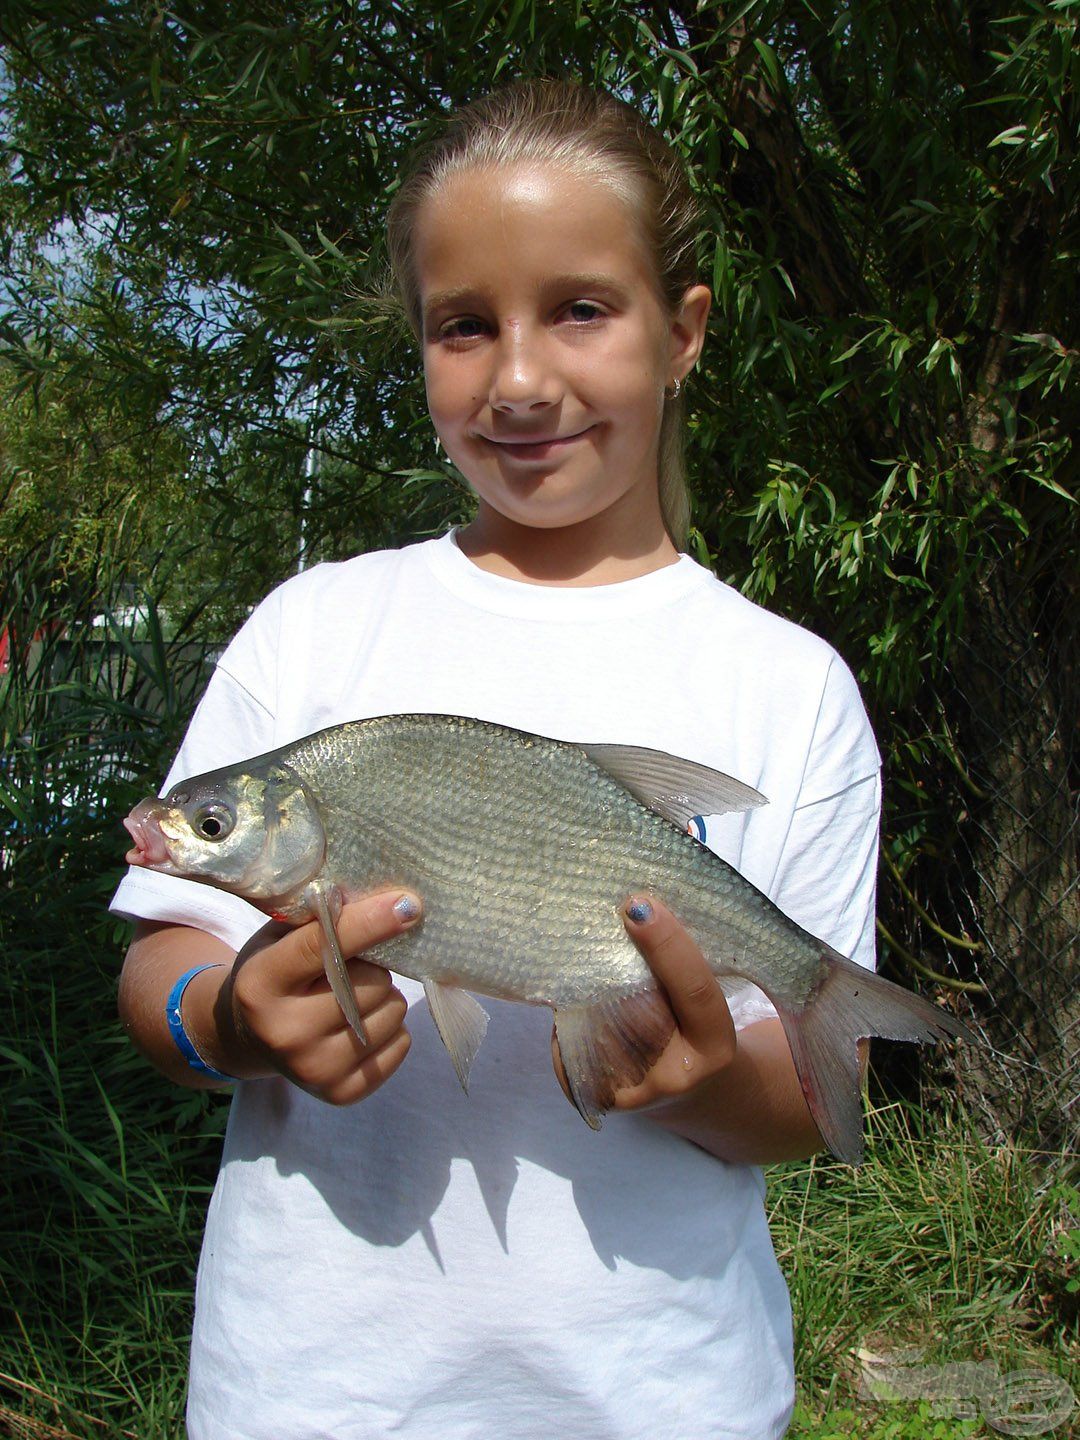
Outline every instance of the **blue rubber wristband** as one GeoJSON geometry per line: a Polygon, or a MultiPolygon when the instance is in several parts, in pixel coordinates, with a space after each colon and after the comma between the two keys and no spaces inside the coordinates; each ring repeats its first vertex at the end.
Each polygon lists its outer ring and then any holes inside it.
{"type": "Polygon", "coordinates": [[[182,998],[188,984],[195,976],[210,968],[220,968],[218,964],[208,963],[191,968],[180,976],[170,991],[166,1004],[166,1018],[170,1034],[178,1050],[192,1070],[216,1081],[231,1084],[238,1083],[235,1077],[224,1074],[206,1063],[199,1055],[185,1029],[181,1012],[182,998]]]}

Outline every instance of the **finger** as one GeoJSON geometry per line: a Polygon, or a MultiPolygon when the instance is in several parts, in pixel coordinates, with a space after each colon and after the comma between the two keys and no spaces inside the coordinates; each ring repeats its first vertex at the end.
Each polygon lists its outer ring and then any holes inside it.
{"type": "Polygon", "coordinates": [[[331,998],[320,1014],[313,1019],[309,1001],[284,1001],[268,1026],[270,1044],[293,1078],[306,1085],[321,1084],[331,1077],[351,1071],[366,1058],[390,1042],[403,1028],[408,1007],[400,992],[395,990],[364,1015],[369,1044],[363,1047],[331,998]],[[305,1007],[301,1025],[296,1025],[296,1011],[301,1004],[305,1007]]]}
{"type": "Polygon", "coordinates": [[[333,1042],[328,1042],[326,1053],[314,1052],[307,1055],[290,1073],[289,1079],[324,1102],[338,1106],[349,1105],[365,1098],[390,1078],[406,1057],[411,1046],[411,1036],[405,1027],[398,1027],[385,1043],[362,1052],[359,1058],[354,1054],[343,1063],[340,1054],[334,1053],[333,1042]]]}
{"type": "Polygon", "coordinates": [[[344,905],[336,925],[343,955],[348,958],[362,954],[371,948],[415,927],[422,917],[422,903],[415,894],[398,888],[370,895],[344,905]]]}
{"type": "Polygon", "coordinates": [[[365,1053],[364,1058],[348,1071],[324,1086],[319,1095],[325,1102],[337,1106],[347,1106],[366,1098],[390,1078],[403,1062],[411,1047],[411,1035],[402,1027],[387,1043],[372,1053],[365,1053]]]}
{"type": "MultiPolygon", "coordinates": [[[[365,1009],[377,1003],[391,988],[391,979],[389,971],[381,965],[361,957],[354,957],[346,961],[346,966],[361,1015],[365,1014],[365,1009]]],[[[312,996],[330,995],[340,1016],[341,1009],[333,995],[325,969],[320,969],[304,989],[294,988],[292,995],[304,998],[312,996]]]]}
{"type": "Polygon", "coordinates": [[[735,1032],[726,998],[720,985],[693,938],[662,903],[651,897],[633,896],[624,907],[624,923],[631,938],[666,992],[683,1039],[701,1053],[732,1049],[735,1044],[735,1032]]]}
{"type": "MultiPolygon", "coordinates": [[[[246,947],[240,958],[244,965],[243,988],[263,999],[274,999],[310,991],[313,981],[324,974],[322,929],[317,921],[311,922],[275,935],[268,926],[255,939],[259,942],[269,930],[263,949],[249,956],[246,947]]],[[[367,896],[343,906],[336,927],[340,946],[345,957],[354,957],[374,946],[388,941],[416,925],[422,914],[420,901],[415,895],[395,889],[367,896]]]]}
{"type": "MultiPolygon", "coordinates": [[[[257,1024],[259,1039],[276,1052],[287,1057],[302,1053],[309,1046],[320,1046],[331,1038],[344,1037],[347,1043],[339,1047],[342,1059],[367,1053],[327,986],[324,993],[287,997],[261,1011],[257,1024]]],[[[391,983],[383,970],[384,984],[377,990],[373,987],[360,991],[358,1005],[371,1046],[376,1047],[386,1041],[403,1024],[408,1007],[404,996],[391,983]]]]}

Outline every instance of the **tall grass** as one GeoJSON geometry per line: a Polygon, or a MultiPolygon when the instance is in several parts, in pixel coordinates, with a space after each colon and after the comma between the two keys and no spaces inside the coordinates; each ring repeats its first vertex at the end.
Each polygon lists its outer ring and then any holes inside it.
{"type": "Polygon", "coordinates": [[[186,717],[204,658],[177,624],[168,639],[152,599],[136,623],[91,626],[93,597],[37,586],[45,566],[7,577],[0,620],[10,639],[10,670],[0,681],[4,757],[0,777],[0,867],[5,895],[0,920],[0,1113],[5,1153],[0,1206],[0,1382],[9,1393],[0,1428],[35,1435],[30,1418],[64,1434],[180,1435],[185,1333],[198,1232],[214,1168],[223,1110],[204,1095],[177,1091],[156,1077],[132,1051],[116,1022],[116,982],[127,929],[105,913],[126,845],[119,821],[136,798],[157,782],[186,717]]]}
{"type": "MultiPolygon", "coordinates": [[[[817,1156],[804,1164],[774,1168],[770,1176],[770,1221],[777,1253],[791,1286],[801,1404],[793,1437],[988,1434],[961,1421],[939,1422],[909,1403],[877,1408],[860,1393],[863,1358],[903,1354],[925,1366],[989,1361],[1005,1373],[1025,1369],[1044,1371],[1080,1394],[1080,1270],[1076,1263],[1080,1224],[1080,1191],[1065,1180],[1067,1164],[1051,1165],[1014,1146],[987,1147],[960,1105],[923,1108],[895,1099],[872,1108],[868,1116],[868,1159],[858,1171],[817,1156]]],[[[1042,1434],[1035,1428],[1004,1433],[1042,1434]]]]}
{"type": "MultiPolygon", "coordinates": [[[[5,892],[0,924],[0,1114],[6,1153],[0,1202],[0,1432],[40,1440],[88,1436],[164,1440],[181,1435],[192,1282],[204,1212],[214,1175],[225,1111],[220,1098],[172,1088],[136,1058],[116,1020],[115,988],[126,931],[104,909],[120,871],[125,842],[119,821],[135,798],[157,783],[186,719],[204,657],[175,623],[168,631],[151,601],[141,621],[112,625],[107,645],[86,626],[43,625],[50,606],[14,577],[0,613],[13,629],[13,665],[0,690],[5,745],[0,785],[0,866],[5,892]]],[[[792,1289],[801,1402],[792,1436],[813,1440],[986,1434],[981,1422],[934,1417],[925,1405],[873,1406],[857,1394],[858,1352],[917,1345],[927,1361],[992,1359],[1005,1371],[1023,1365],[1060,1375],[1080,1392],[1077,1366],[1080,1196],[1016,1149],[987,1150],[959,1107],[928,1118],[918,1108],[895,1100],[871,1113],[869,1159],[859,1172],[822,1159],[771,1171],[768,1201],[777,1250],[792,1289]]]]}

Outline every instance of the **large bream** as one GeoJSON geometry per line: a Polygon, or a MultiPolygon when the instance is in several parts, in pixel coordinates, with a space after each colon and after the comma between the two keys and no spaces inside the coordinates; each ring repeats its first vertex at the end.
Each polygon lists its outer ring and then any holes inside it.
{"type": "Polygon", "coordinates": [[[552,1007],[560,1050],[575,1106],[594,1129],[620,1086],[636,1083],[670,1038],[673,1020],[655,979],[623,928],[622,908],[628,895],[651,891],[669,906],[694,937],[721,982],[743,976],[768,994],[782,1020],[807,1101],[826,1143],[840,1157],[857,1163],[863,1148],[857,1039],[869,1036],[918,1041],[970,1033],[954,1016],[853,963],[788,919],[768,898],[686,831],[691,816],[743,810],[766,802],[751,788],[698,764],[636,746],[568,744],[466,717],[415,713],[360,720],[326,729],[263,756],[178,783],[164,799],[142,800],[125,823],[135,842],[128,862],[219,886],[290,922],[321,921],[329,983],[361,1042],[365,1036],[334,928],[341,903],[374,889],[402,885],[424,897],[424,921],[372,956],[423,984],[433,1016],[463,1085],[488,1023],[486,1013],[468,991],[552,1007]]]}

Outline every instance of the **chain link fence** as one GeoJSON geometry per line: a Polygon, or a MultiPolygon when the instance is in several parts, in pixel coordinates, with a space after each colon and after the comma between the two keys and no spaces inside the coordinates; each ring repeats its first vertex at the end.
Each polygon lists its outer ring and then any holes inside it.
{"type": "Polygon", "coordinates": [[[984,1037],[985,1046],[956,1046],[953,1077],[964,1103],[981,1118],[988,1141],[1015,1140],[1075,1167],[1080,1146],[1080,1108],[1076,1092],[1080,1055],[1080,886],[1078,872],[1080,738],[1078,734],[1077,606],[1064,599],[1060,575],[1026,575],[1022,552],[1003,558],[972,586],[965,625],[946,674],[927,688],[919,710],[925,759],[920,795],[899,818],[884,859],[883,932],[903,962],[921,972],[984,1037]]]}

